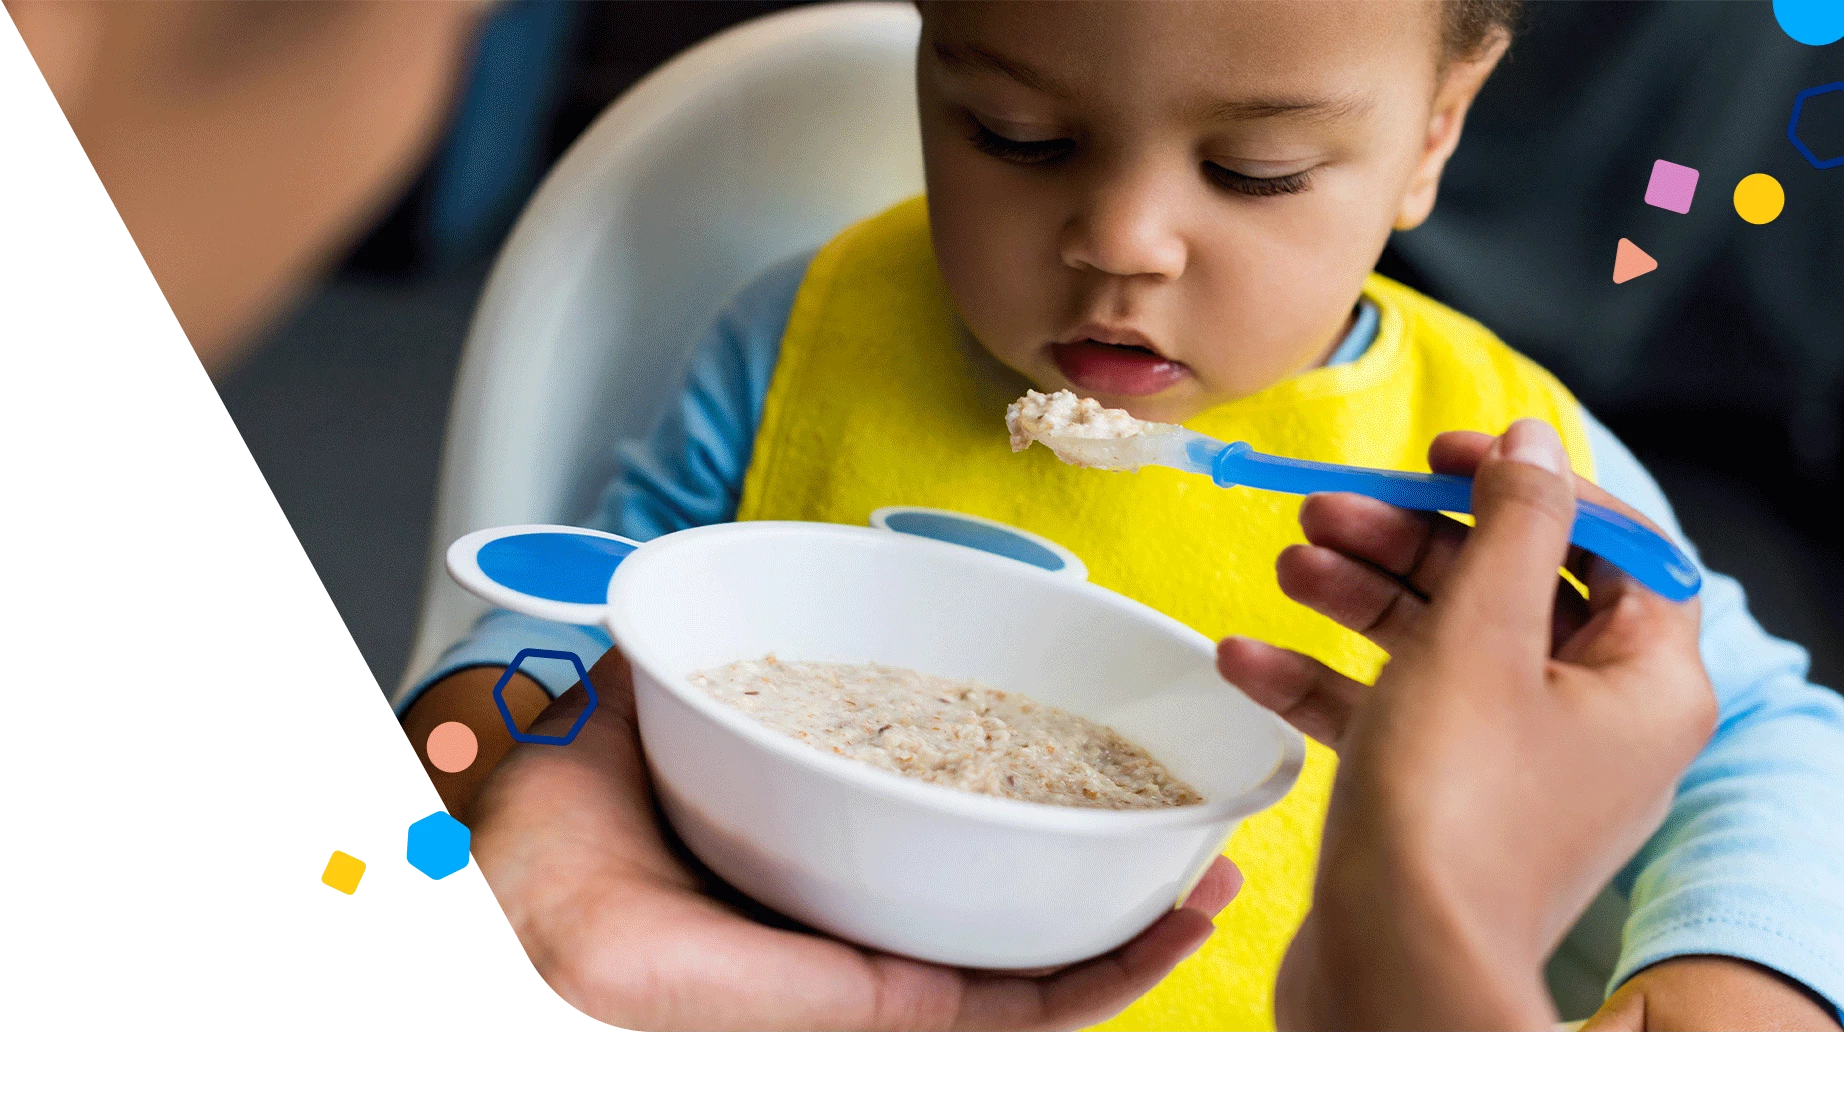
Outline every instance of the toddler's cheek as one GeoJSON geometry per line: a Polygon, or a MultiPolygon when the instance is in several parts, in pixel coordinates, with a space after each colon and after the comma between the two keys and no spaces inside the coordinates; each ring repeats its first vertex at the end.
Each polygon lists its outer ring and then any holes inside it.
{"type": "Polygon", "coordinates": [[[1070,387],[1049,357],[1047,346],[1056,336],[1028,307],[1011,301],[982,300],[970,292],[963,298],[956,292],[957,309],[975,348],[971,354],[977,361],[989,361],[1024,376],[1035,388],[1050,392],[1070,387]]]}
{"type": "Polygon", "coordinates": [[[1055,262],[1052,232],[1026,226],[1024,221],[994,223],[980,216],[958,213],[937,222],[934,235],[938,266],[958,313],[980,344],[1000,361],[1020,372],[1037,375],[1050,374],[1060,384],[1045,347],[1073,328],[1083,316],[1078,292],[1071,289],[1068,275],[1055,262]]]}

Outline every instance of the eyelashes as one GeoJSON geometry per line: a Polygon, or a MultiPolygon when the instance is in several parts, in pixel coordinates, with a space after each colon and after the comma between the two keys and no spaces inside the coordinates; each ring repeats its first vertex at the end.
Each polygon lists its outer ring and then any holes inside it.
{"type": "Polygon", "coordinates": [[[1074,141],[1069,139],[1056,139],[1036,141],[1021,141],[1009,139],[994,132],[976,120],[972,142],[976,148],[989,155],[1019,165],[1043,165],[1065,157],[1074,147],[1074,141]]]}
{"type": "Polygon", "coordinates": [[[1310,186],[1311,171],[1307,170],[1276,177],[1255,177],[1238,173],[1206,161],[1203,165],[1207,176],[1220,187],[1249,196],[1260,197],[1295,194],[1303,192],[1310,186]]]}
{"type": "MultiPolygon", "coordinates": [[[[970,139],[975,148],[988,155],[1020,166],[1046,166],[1062,160],[1075,150],[1075,141],[1067,138],[1033,141],[1022,141],[1006,138],[973,119],[973,130],[970,139]]],[[[1302,193],[1310,187],[1311,170],[1275,177],[1259,177],[1241,174],[1210,162],[1201,164],[1206,177],[1219,188],[1251,197],[1267,197],[1302,193]]]]}

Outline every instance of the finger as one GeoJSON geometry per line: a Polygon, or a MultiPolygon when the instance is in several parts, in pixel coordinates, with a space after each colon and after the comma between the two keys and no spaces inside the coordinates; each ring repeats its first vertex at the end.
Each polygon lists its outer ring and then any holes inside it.
{"type": "Polygon", "coordinates": [[[1305,655],[1246,638],[1230,636],[1218,645],[1218,673],[1253,699],[1286,720],[1298,730],[1328,745],[1335,746],[1354,708],[1369,688],[1305,655]]]}
{"type": "Polygon", "coordinates": [[[1276,562],[1277,580],[1284,594],[1394,653],[1419,621],[1426,606],[1424,597],[1397,579],[1364,562],[1329,548],[1297,545],[1284,550],[1276,562]]]}
{"type": "Polygon", "coordinates": [[[1301,505],[1300,524],[1309,542],[1365,562],[1402,581],[1424,596],[1445,577],[1446,571],[1468,533],[1467,526],[1442,515],[1405,510],[1364,496],[1343,493],[1312,495],[1301,505]]]}
{"type": "Polygon", "coordinates": [[[567,690],[540,713],[526,732],[560,737],[568,732],[570,727],[588,705],[593,690],[598,716],[611,714],[631,720],[633,716],[631,667],[620,650],[610,649],[588,667],[588,685],[581,680],[567,690]]]}
{"type": "Polygon", "coordinates": [[[1600,1009],[1581,1026],[1581,1031],[1635,1032],[1644,1030],[1645,1018],[1645,996],[1636,985],[1628,982],[1602,1005],[1600,1009]]]}
{"type": "Polygon", "coordinates": [[[1231,861],[1218,857],[1205,872],[1182,907],[1166,914],[1129,943],[1112,952],[1045,977],[969,972],[855,948],[831,939],[763,926],[706,896],[663,887],[643,874],[615,884],[604,894],[605,913],[571,917],[572,928],[585,936],[565,945],[527,946],[548,981],[574,1005],[607,1021],[650,1029],[1069,1029],[1102,1021],[1148,991],[1213,933],[1212,919],[1232,898],[1241,878],[1231,861]]]}
{"type": "MultiPolygon", "coordinates": [[[[1471,477],[1496,440],[1483,432],[1454,431],[1438,435],[1430,446],[1429,457],[1431,470],[1437,473],[1471,477]]],[[[1581,549],[1571,547],[1568,557],[1562,565],[1585,584],[1591,567],[1599,558],[1581,549]]],[[[1587,480],[1576,474],[1574,478],[1576,496],[1616,508],[1621,504],[1587,480]]],[[[1585,620],[1585,612],[1559,594],[1560,601],[1573,613],[1582,615],[1579,619],[1567,623],[1570,631],[1585,620]]],[[[1581,597],[1571,589],[1570,593],[1576,601],[1581,597]]],[[[1559,633],[1555,643],[1560,643],[1564,636],[1559,633]]],[[[1635,513],[1637,520],[1646,520],[1635,513]]]]}
{"type": "Polygon", "coordinates": [[[1119,951],[1030,982],[1027,975],[973,982],[964,996],[961,1026],[990,1029],[1058,1028],[1086,1026],[1110,1017],[1160,981],[1170,969],[1200,946],[1214,929],[1209,923],[1228,906],[1242,885],[1242,873],[1227,857],[1219,856],[1211,862],[1177,911],[1165,916],[1119,951]],[[1023,978],[1034,991],[1026,992],[1017,982],[1023,978]]]}
{"type": "MultiPolygon", "coordinates": [[[[1437,473],[1466,476],[1473,476],[1495,442],[1495,438],[1481,432],[1469,431],[1454,431],[1438,435],[1429,447],[1430,468],[1437,473]]],[[[1562,566],[1585,582],[1588,566],[1596,559],[1584,550],[1572,548],[1562,566]]],[[[1574,477],[1578,497],[1585,497],[1592,491],[1605,498],[1604,492],[1578,475],[1574,477]]]]}
{"type": "Polygon", "coordinates": [[[870,952],[831,939],[763,926],[714,901],[623,870],[606,880],[596,875],[568,901],[523,919],[538,926],[520,935],[541,975],[567,1001],[589,1015],[620,1026],[651,1030],[720,1030],[943,1029],[951,1025],[961,1006],[962,974],[953,969],[870,952]]]}
{"type": "MultiPolygon", "coordinates": [[[[1588,590],[1587,604],[1590,613],[1599,613],[1615,605],[1630,591],[1657,598],[1665,605],[1674,605],[1641,586],[1610,561],[1582,550],[1576,550],[1568,567],[1588,590]]],[[[1618,512],[1642,524],[1663,536],[1670,537],[1647,518],[1591,484],[1579,481],[1578,486],[1582,498],[1618,512]]]]}
{"type": "MultiPolygon", "coordinates": [[[[1409,629],[1419,618],[1426,598],[1445,580],[1470,528],[1445,516],[1407,511],[1350,493],[1309,496],[1299,516],[1313,550],[1298,546],[1284,551],[1276,564],[1280,585],[1289,597],[1365,636],[1391,653],[1399,651],[1409,629]]],[[[1571,584],[1558,580],[1552,645],[1561,645],[1585,624],[1591,614],[1583,597],[1571,584]]],[[[1582,550],[1571,550],[1570,570],[1585,579],[1601,563],[1582,550]]],[[[1465,434],[1488,442],[1484,434],[1465,434]]]]}
{"type": "Polygon", "coordinates": [[[1227,907],[1241,887],[1243,880],[1240,870],[1227,857],[1219,856],[1209,866],[1180,906],[1201,912],[1213,919],[1227,907]]]}
{"type": "MultiPolygon", "coordinates": [[[[1431,445],[1429,455],[1431,469],[1442,474],[1472,475],[1494,441],[1485,434],[1466,430],[1440,434],[1431,445]]],[[[1624,515],[1667,537],[1669,533],[1649,518],[1580,475],[1574,476],[1574,494],[1577,499],[1596,504],[1624,515]]],[[[1590,580],[1596,575],[1621,574],[1604,560],[1582,549],[1571,549],[1568,560],[1563,565],[1589,588],[1592,597],[1594,585],[1590,580]]]]}
{"type": "Polygon", "coordinates": [[[1625,692],[1627,698],[1642,698],[1659,707],[1657,723],[1677,716],[1704,739],[1714,726],[1716,706],[1699,650],[1700,599],[1674,603],[1621,576],[1615,581],[1597,588],[1596,613],[1560,647],[1556,658],[1560,663],[1581,666],[1583,681],[1625,692]]]}
{"type": "MultiPolygon", "coordinates": [[[[1243,879],[1241,872],[1227,857],[1218,856],[1209,864],[1179,907],[1197,911],[1213,919],[1225,909],[1240,889],[1243,879]]],[[[1011,971],[1008,975],[1029,978],[1043,978],[1069,968],[1072,963],[1011,971]]]]}
{"type": "Polygon", "coordinates": [[[1496,439],[1485,432],[1460,430],[1439,434],[1431,443],[1428,455],[1431,470],[1435,473],[1468,477],[1474,475],[1496,439]]]}
{"type": "MultiPolygon", "coordinates": [[[[1331,549],[1370,565],[1402,581],[1418,593],[1426,597],[1443,582],[1462,543],[1470,533],[1467,526],[1446,516],[1403,510],[1369,498],[1341,493],[1312,495],[1303,504],[1300,517],[1303,531],[1313,545],[1331,549]]],[[[1455,431],[1436,436],[1429,449],[1430,468],[1437,473],[1468,477],[1474,474],[1496,440],[1483,432],[1455,431]]],[[[1577,477],[1579,495],[1626,512],[1631,512],[1599,488],[1577,477]]]]}
{"type": "Polygon", "coordinates": [[[1037,981],[1013,977],[971,978],[963,993],[961,1011],[953,1026],[965,1030],[1065,1030],[1089,1026],[1111,1017],[1159,983],[1180,962],[1200,948],[1215,930],[1210,917],[1198,910],[1183,908],[1165,914],[1144,932],[1119,949],[1037,981]]]}
{"type": "MultiPolygon", "coordinates": [[[[1293,545],[1277,559],[1277,580],[1286,596],[1358,633],[1394,655],[1407,643],[1427,610],[1426,598],[1411,586],[1364,563],[1328,549],[1293,545]]],[[[1557,579],[1551,637],[1553,652],[1569,642],[1592,618],[1587,600],[1570,583],[1557,579]]],[[[1608,589],[1638,588],[1628,580],[1608,589]]]]}
{"type": "Polygon", "coordinates": [[[1475,473],[1472,504],[1476,525],[1456,559],[1452,574],[1434,603],[1435,633],[1482,647],[1495,647],[1526,658],[1533,667],[1549,657],[1557,571],[1567,556],[1575,509],[1573,474],[1557,431],[1541,421],[1526,419],[1515,422],[1491,448],[1475,473]]]}
{"type": "Polygon", "coordinates": [[[1587,599],[1571,584],[1559,579],[1556,587],[1554,608],[1552,613],[1550,643],[1552,656],[1556,654],[1591,618],[1587,599]]]}

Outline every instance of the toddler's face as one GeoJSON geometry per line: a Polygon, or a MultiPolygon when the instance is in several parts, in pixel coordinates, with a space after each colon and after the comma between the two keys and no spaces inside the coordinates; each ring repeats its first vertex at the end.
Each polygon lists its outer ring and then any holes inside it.
{"type": "Polygon", "coordinates": [[[918,86],[933,238],[944,278],[968,328],[987,350],[1046,390],[1070,388],[1145,419],[1177,421],[1320,364],[1346,329],[1363,282],[1393,228],[1413,227],[1425,217],[1466,108],[1503,48],[1441,67],[1439,21],[1432,5],[1409,3],[925,3],[918,86]]]}

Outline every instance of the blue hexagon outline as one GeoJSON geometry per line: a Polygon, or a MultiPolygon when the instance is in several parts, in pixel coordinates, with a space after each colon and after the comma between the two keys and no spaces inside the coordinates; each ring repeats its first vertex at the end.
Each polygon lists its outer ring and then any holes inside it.
{"type": "Polygon", "coordinates": [[[557,745],[566,745],[572,742],[598,704],[598,697],[584,665],[576,654],[563,650],[529,648],[522,650],[515,656],[493,688],[492,695],[503,721],[511,735],[517,742],[557,745]],[[567,660],[573,665],[588,696],[587,705],[565,734],[558,736],[525,733],[518,729],[502,693],[523,661],[529,657],[567,660]]]}
{"type": "Polygon", "coordinates": [[[1844,91],[1844,82],[1834,82],[1804,90],[1796,96],[1787,132],[1789,140],[1808,162],[1816,169],[1823,170],[1844,165],[1844,155],[1821,161],[1797,135],[1797,128],[1805,102],[1812,97],[1832,92],[1844,91]]]}
{"type": "Polygon", "coordinates": [[[464,824],[445,811],[436,811],[410,824],[407,835],[405,856],[408,863],[431,879],[440,880],[465,868],[471,854],[471,830],[464,824]],[[429,862],[428,856],[416,853],[417,829],[431,823],[437,824],[427,836],[450,844],[444,848],[452,848],[453,841],[460,840],[462,850],[459,863],[437,875],[428,871],[420,861],[429,862]],[[458,840],[453,834],[453,829],[460,832],[458,840]],[[441,833],[433,832],[438,827],[441,833]]]}

